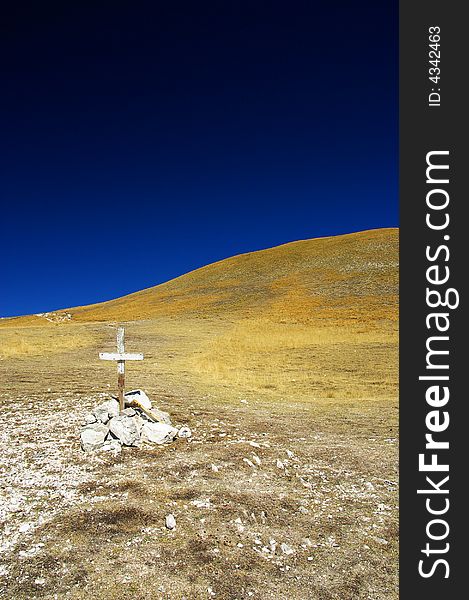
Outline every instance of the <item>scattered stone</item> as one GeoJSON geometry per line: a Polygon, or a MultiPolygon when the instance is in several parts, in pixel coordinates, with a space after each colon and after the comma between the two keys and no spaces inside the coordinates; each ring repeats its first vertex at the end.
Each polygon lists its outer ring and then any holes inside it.
{"type": "Polygon", "coordinates": [[[212,471],[215,472],[219,472],[219,467],[216,465],[212,463],[211,466],[212,471]]]}
{"type": "Polygon", "coordinates": [[[176,525],[176,520],[173,514],[168,514],[165,518],[165,525],[167,529],[171,530],[175,529],[176,525]]]}
{"type": "Polygon", "coordinates": [[[278,459],[277,458],[276,464],[277,468],[282,469],[286,468],[284,467],[284,463],[278,459]]]}
{"type": "Polygon", "coordinates": [[[184,426],[180,428],[178,432],[178,437],[183,438],[190,438],[192,435],[192,433],[189,427],[185,426],[184,426]]]}
{"type": "Polygon", "coordinates": [[[198,508],[210,508],[211,506],[211,502],[209,498],[205,498],[207,499],[196,499],[191,501],[191,504],[198,508]]]}
{"type": "Polygon", "coordinates": [[[177,429],[164,423],[145,422],[142,428],[141,434],[142,440],[158,444],[162,444],[170,442],[174,440],[178,433],[177,429]]]}
{"type": "Polygon", "coordinates": [[[253,462],[246,458],[243,458],[243,461],[251,467],[254,468],[256,468],[253,462]]]}
{"type": "Polygon", "coordinates": [[[389,544],[389,543],[386,539],[375,536],[371,536],[371,540],[372,539],[376,542],[380,544],[385,545],[389,544]]]}
{"type": "Polygon", "coordinates": [[[242,522],[241,518],[237,517],[239,518],[235,519],[236,528],[239,533],[243,533],[245,529],[245,527],[242,523],[242,522]]]}
{"type": "Polygon", "coordinates": [[[109,431],[125,446],[137,446],[140,440],[140,436],[137,425],[133,417],[121,416],[116,416],[109,421],[109,431]]]}
{"type": "Polygon", "coordinates": [[[284,543],[282,543],[280,547],[283,554],[287,555],[291,555],[294,554],[295,551],[288,544],[284,543]]]}
{"type": "Polygon", "coordinates": [[[109,431],[109,429],[105,424],[101,423],[94,423],[85,426],[82,430],[80,434],[81,442],[81,446],[84,451],[90,451],[99,449],[104,443],[106,437],[109,431]]]}

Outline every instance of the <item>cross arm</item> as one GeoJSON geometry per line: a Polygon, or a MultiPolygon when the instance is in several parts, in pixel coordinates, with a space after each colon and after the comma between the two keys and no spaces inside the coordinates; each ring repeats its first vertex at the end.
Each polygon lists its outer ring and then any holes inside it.
{"type": "Polygon", "coordinates": [[[99,352],[99,358],[103,360],[115,361],[138,360],[143,360],[144,357],[142,353],[125,353],[127,352],[119,353],[113,353],[99,352]]]}

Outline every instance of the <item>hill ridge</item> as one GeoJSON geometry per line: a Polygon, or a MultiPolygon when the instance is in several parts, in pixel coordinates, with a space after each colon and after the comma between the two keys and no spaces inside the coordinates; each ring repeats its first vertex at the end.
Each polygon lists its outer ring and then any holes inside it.
{"type": "MultiPolygon", "coordinates": [[[[343,234],[288,242],[270,248],[237,254],[195,269],[170,280],[111,300],[44,313],[52,323],[56,314],[57,320],[66,323],[80,321],[129,321],[160,317],[177,317],[179,313],[205,317],[225,315],[240,318],[261,312],[268,316],[308,321],[308,311],[315,309],[316,314],[335,307],[343,312],[345,298],[349,298],[349,309],[358,310],[367,297],[372,313],[377,309],[376,300],[392,305],[391,313],[397,309],[398,228],[381,228],[343,234]],[[66,314],[72,318],[63,319],[66,314]]],[[[2,320],[2,325],[36,324],[41,315],[28,315],[2,320]]]]}

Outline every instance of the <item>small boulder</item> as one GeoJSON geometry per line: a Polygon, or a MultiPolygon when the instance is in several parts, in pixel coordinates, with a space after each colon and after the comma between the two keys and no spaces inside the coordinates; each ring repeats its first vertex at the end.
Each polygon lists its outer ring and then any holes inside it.
{"type": "Polygon", "coordinates": [[[287,555],[291,555],[295,553],[294,549],[292,547],[285,543],[282,543],[280,547],[283,554],[287,555]]]}
{"type": "Polygon", "coordinates": [[[178,437],[181,438],[190,438],[192,435],[192,433],[189,427],[185,426],[184,426],[180,428],[178,432],[178,437]]]}
{"type": "Polygon", "coordinates": [[[167,529],[171,530],[175,529],[176,525],[176,520],[173,514],[168,514],[165,518],[165,525],[167,529]]]}
{"type": "Polygon", "coordinates": [[[143,425],[141,433],[142,440],[158,444],[162,444],[170,442],[174,440],[178,433],[177,429],[164,423],[156,423],[148,422],[143,425]]]}
{"type": "Polygon", "coordinates": [[[85,426],[82,430],[80,434],[81,442],[81,446],[84,451],[90,451],[95,450],[103,446],[107,433],[108,435],[109,428],[105,424],[101,423],[93,423],[85,426]]]}
{"type": "Polygon", "coordinates": [[[124,416],[128,416],[131,417],[136,415],[136,411],[133,408],[129,407],[127,408],[125,408],[120,414],[124,416]]]}
{"type": "Polygon", "coordinates": [[[122,446],[119,440],[117,439],[107,439],[104,443],[100,450],[110,452],[114,454],[119,454],[122,450],[122,446]]]}
{"type": "Polygon", "coordinates": [[[109,431],[125,446],[134,446],[138,445],[140,438],[138,427],[134,417],[120,416],[116,416],[109,421],[109,431]]]}
{"type": "Polygon", "coordinates": [[[92,412],[95,417],[99,421],[103,423],[107,423],[111,419],[119,415],[119,404],[116,399],[111,399],[104,402],[97,406],[92,412]]]}
{"type": "Polygon", "coordinates": [[[166,424],[171,426],[172,425],[169,413],[166,412],[156,408],[154,408],[150,411],[158,418],[159,422],[166,424]]]}
{"type": "Polygon", "coordinates": [[[143,390],[137,389],[138,390],[133,390],[125,393],[124,398],[125,404],[130,404],[134,400],[138,401],[142,406],[148,410],[152,409],[152,404],[149,398],[143,390]]]}
{"type": "Polygon", "coordinates": [[[136,423],[139,434],[141,433],[142,428],[145,422],[146,423],[147,422],[140,413],[136,413],[134,417],[133,416],[135,423],[136,423]]]}
{"type": "Polygon", "coordinates": [[[91,413],[86,413],[83,419],[82,425],[85,426],[89,424],[95,423],[97,420],[95,415],[91,413]]]}

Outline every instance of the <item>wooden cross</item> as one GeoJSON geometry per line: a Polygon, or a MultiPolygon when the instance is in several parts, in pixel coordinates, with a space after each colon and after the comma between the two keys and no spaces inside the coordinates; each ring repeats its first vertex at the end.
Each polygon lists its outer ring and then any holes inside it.
{"type": "Polygon", "coordinates": [[[118,394],[120,410],[124,410],[124,397],[125,375],[125,360],[143,360],[144,357],[142,353],[126,353],[125,348],[124,337],[125,331],[123,327],[119,327],[117,331],[117,353],[109,353],[103,352],[99,353],[99,358],[103,360],[117,361],[118,385],[118,394]]]}

